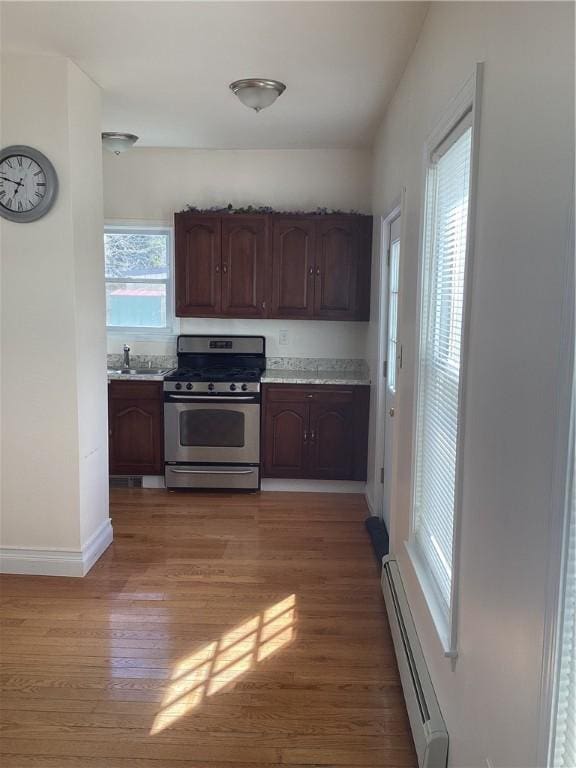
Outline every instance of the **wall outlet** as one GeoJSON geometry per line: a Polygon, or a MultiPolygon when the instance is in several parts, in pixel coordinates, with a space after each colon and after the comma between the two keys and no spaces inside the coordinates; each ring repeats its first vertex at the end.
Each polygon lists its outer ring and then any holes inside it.
{"type": "Polygon", "coordinates": [[[289,344],[289,341],[288,330],[280,330],[279,333],[279,345],[280,345],[284,346],[289,344]]]}

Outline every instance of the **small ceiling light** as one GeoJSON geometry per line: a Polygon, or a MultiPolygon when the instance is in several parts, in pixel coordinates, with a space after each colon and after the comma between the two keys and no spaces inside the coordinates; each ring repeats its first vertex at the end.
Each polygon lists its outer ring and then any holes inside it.
{"type": "Polygon", "coordinates": [[[235,81],[228,86],[244,105],[258,112],[267,107],[271,106],[276,100],[286,89],[286,85],[278,81],[260,78],[248,78],[235,81]]]}
{"type": "Polygon", "coordinates": [[[104,132],[101,134],[103,146],[109,151],[117,155],[131,148],[135,144],[139,137],[133,134],[117,132],[104,132]]]}

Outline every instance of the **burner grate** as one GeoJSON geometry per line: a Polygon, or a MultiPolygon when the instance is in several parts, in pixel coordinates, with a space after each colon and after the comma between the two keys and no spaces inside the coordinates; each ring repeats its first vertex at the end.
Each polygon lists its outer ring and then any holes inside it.
{"type": "Polygon", "coordinates": [[[256,382],[260,380],[261,376],[261,369],[237,368],[227,367],[193,368],[185,367],[179,368],[167,377],[166,380],[196,381],[201,382],[220,382],[225,381],[234,382],[238,381],[243,382],[256,382]]]}

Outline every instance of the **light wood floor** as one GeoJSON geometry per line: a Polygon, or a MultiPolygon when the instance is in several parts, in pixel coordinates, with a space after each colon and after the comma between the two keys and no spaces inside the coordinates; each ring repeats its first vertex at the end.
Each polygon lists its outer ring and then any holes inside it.
{"type": "Polygon", "coordinates": [[[415,767],[416,763],[375,564],[363,522],[367,512],[362,496],[318,494],[202,495],[119,489],[111,493],[115,542],[85,579],[0,576],[2,659],[0,699],[1,768],[186,768],[254,768],[266,765],[415,767]]]}

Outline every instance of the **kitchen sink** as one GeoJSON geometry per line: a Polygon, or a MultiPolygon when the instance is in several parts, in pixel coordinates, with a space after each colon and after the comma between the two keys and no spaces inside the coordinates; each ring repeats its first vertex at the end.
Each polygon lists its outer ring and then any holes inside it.
{"type": "Polygon", "coordinates": [[[172,369],[168,368],[146,367],[144,368],[118,369],[108,369],[108,374],[123,375],[163,375],[169,372],[172,369]]]}

